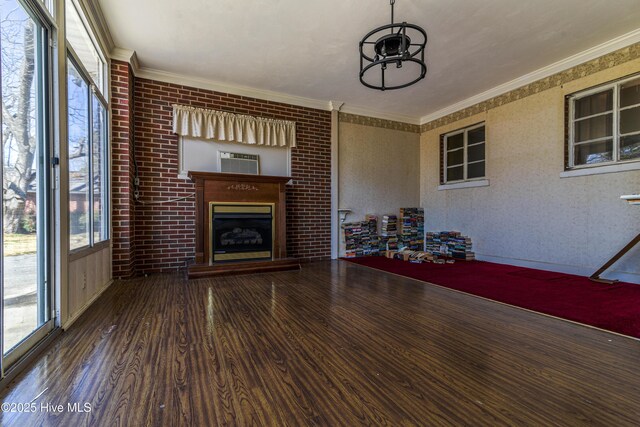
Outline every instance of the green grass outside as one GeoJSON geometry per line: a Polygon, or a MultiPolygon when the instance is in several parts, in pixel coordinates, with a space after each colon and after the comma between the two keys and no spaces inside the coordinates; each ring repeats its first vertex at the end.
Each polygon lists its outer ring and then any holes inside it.
{"type": "MultiPolygon", "coordinates": [[[[4,234],[3,239],[3,254],[5,257],[30,254],[35,254],[37,247],[37,236],[35,232],[31,234],[4,234]]],[[[84,240],[85,235],[83,234],[69,236],[72,242],[78,244],[84,240]]]]}
{"type": "Polygon", "coordinates": [[[5,234],[3,237],[3,254],[5,257],[12,256],[30,254],[36,253],[37,244],[36,237],[36,233],[30,234],[5,234]]]}

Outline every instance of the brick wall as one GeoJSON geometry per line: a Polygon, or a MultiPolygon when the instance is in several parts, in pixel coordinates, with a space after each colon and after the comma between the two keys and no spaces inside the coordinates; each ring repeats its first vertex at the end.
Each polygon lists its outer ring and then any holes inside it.
{"type": "MultiPolygon", "coordinates": [[[[190,197],[195,191],[192,181],[178,178],[178,137],[172,131],[172,107],[174,103],[296,122],[297,145],[291,152],[293,185],[287,190],[287,250],[289,256],[308,260],[329,258],[330,254],[330,158],[331,112],[255,99],[144,79],[136,78],[134,85],[135,146],[139,172],[141,200],[148,203],[184,197],[188,199],[161,204],[136,204],[133,225],[136,273],[171,271],[185,267],[185,262],[194,257],[195,235],[194,200],[190,197]]],[[[117,190],[114,185],[114,197],[120,197],[117,190]]]]}
{"type": "Polygon", "coordinates": [[[131,277],[134,273],[135,265],[135,247],[134,236],[135,232],[133,218],[134,213],[133,184],[134,169],[133,164],[133,105],[131,101],[133,94],[133,76],[130,67],[126,62],[112,61],[111,69],[112,139],[112,230],[113,252],[113,277],[131,277]]]}

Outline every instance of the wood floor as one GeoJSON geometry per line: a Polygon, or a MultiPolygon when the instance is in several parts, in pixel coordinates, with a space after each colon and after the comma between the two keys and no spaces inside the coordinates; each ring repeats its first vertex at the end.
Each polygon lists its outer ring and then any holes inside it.
{"type": "Polygon", "coordinates": [[[92,412],[55,414],[40,410],[32,414],[2,413],[2,425],[131,425],[203,426],[210,425],[476,425],[596,425],[619,426],[640,424],[640,341],[634,340],[336,260],[308,265],[297,271],[187,281],[180,276],[157,276],[116,283],[36,362],[0,395],[1,402],[29,402],[44,391],[35,404],[90,403],[92,412]]]}

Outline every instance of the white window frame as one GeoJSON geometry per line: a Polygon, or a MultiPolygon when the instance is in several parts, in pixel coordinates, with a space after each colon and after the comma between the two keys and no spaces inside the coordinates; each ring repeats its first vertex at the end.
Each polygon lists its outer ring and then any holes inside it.
{"type": "MultiPolygon", "coordinates": [[[[110,167],[110,132],[108,123],[110,119],[109,109],[109,105],[98,89],[90,75],[78,58],[72,48],[68,45],[67,50],[67,63],[70,61],[79,73],[84,81],[88,86],[88,108],[89,130],[90,140],[88,144],[88,153],[89,205],[87,212],[87,223],[89,240],[87,244],[73,249],[69,248],[69,254],[74,254],[83,253],[88,249],[96,247],[102,248],[106,245],[110,244],[111,236],[110,226],[111,216],[111,203],[110,190],[112,175],[110,167]],[[93,107],[92,96],[95,96],[106,112],[104,135],[104,157],[101,161],[101,168],[104,172],[104,176],[101,177],[104,186],[102,191],[106,197],[104,197],[101,204],[103,212],[100,226],[104,235],[103,240],[95,241],[94,214],[94,205],[95,199],[93,178],[95,165],[93,161],[93,151],[94,147],[93,132],[93,107]]],[[[69,227],[68,232],[70,237],[71,228],[69,227]]]]}
{"type": "Polygon", "coordinates": [[[486,133],[486,122],[482,122],[454,131],[450,132],[444,135],[443,148],[443,163],[442,167],[443,173],[443,185],[468,182],[481,181],[486,180],[487,164],[487,157],[486,146],[487,142],[486,133]],[[483,141],[470,145],[472,146],[484,144],[485,148],[483,160],[468,162],[468,158],[467,156],[469,144],[468,143],[468,133],[473,130],[480,128],[481,127],[485,127],[485,136],[483,141]],[[449,138],[463,133],[463,147],[452,151],[463,150],[463,162],[452,166],[448,166],[448,138],[449,138]],[[484,161],[485,167],[485,172],[483,176],[469,179],[468,176],[468,166],[471,164],[479,163],[484,161]],[[463,166],[463,179],[459,180],[447,180],[447,171],[449,168],[463,166]]]}
{"type": "MultiPolygon", "coordinates": [[[[82,6],[78,0],[69,0],[69,2],[78,15],[83,26],[97,53],[102,64],[102,67],[98,70],[100,82],[95,81],[88,72],[90,82],[92,82],[95,89],[99,92],[103,99],[109,101],[108,88],[109,86],[107,80],[109,76],[108,70],[109,64],[95,33],[88,19],[82,6]]],[[[85,72],[87,71],[79,56],[73,49],[70,42],[66,39],[66,48],[73,52],[74,58],[82,67],[85,72]]],[[[65,30],[67,21],[65,16],[65,30]]]]}
{"type": "Polygon", "coordinates": [[[568,160],[566,170],[571,170],[595,168],[629,163],[640,162],[640,158],[624,160],[620,160],[620,140],[621,136],[630,136],[640,134],[640,131],[621,135],[620,130],[620,111],[626,110],[631,108],[640,107],[640,104],[636,104],[620,109],[620,90],[622,85],[630,81],[635,80],[640,78],[640,73],[617,81],[594,87],[573,94],[568,97],[569,105],[568,132],[569,137],[568,144],[568,160]],[[612,114],[612,136],[603,137],[575,143],[575,102],[583,98],[609,90],[613,90],[612,110],[583,117],[576,121],[580,121],[603,115],[612,114]],[[593,164],[575,165],[575,146],[606,140],[613,139],[612,161],[602,162],[593,164]]]}

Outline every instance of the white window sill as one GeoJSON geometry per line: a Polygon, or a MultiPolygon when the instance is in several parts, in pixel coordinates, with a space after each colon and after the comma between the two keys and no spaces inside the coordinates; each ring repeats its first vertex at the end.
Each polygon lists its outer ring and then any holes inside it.
{"type": "Polygon", "coordinates": [[[584,176],[600,174],[623,172],[626,171],[640,170],[640,162],[635,162],[614,164],[610,165],[597,166],[580,168],[564,171],[560,173],[560,178],[564,178],[584,176]]]}
{"type": "Polygon", "coordinates": [[[485,187],[490,185],[489,180],[487,179],[483,179],[481,180],[477,180],[460,182],[440,185],[437,187],[438,191],[456,189],[468,188],[481,187],[485,187]]]}

